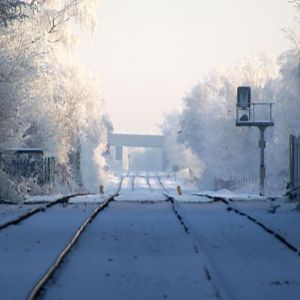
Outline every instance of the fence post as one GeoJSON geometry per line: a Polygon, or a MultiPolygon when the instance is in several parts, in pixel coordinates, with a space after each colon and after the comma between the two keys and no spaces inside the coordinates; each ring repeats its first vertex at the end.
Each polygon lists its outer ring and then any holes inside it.
{"type": "Polygon", "coordinates": [[[298,165],[299,161],[298,154],[298,138],[296,137],[294,137],[294,187],[297,187],[298,183],[298,165]]]}
{"type": "Polygon", "coordinates": [[[297,159],[296,166],[296,179],[295,186],[298,186],[300,182],[300,167],[299,169],[300,161],[300,137],[296,137],[296,155],[297,159]]]}
{"type": "Polygon", "coordinates": [[[294,188],[295,186],[295,162],[294,149],[295,139],[293,135],[290,135],[289,144],[289,165],[290,173],[289,188],[294,188]]]}
{"type": "Polygon", "coordinates": [[[298,136],[290,135],[289,154],[290,179],[289,189],[293,190],[291,197],[295,199],[298,203],[297,207],[300,211],[300,136],[298,136]]]}

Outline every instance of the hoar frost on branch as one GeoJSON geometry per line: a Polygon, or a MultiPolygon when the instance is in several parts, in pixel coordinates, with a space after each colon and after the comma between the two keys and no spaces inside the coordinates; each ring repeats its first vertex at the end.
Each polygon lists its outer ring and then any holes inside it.
{"type": "Polygon", "coordinates": [[[23,19],[28,17],[28,10],[33,9],[35,9],[37,4],[38,4],[37,1],[33,0],[28,1],[24,0],[1,0],[0,5],[0,25],[8,26],[11,23],[15,21],[22,21],[23,19]]]}
{"type": "Polygon", "coordinates": [[[94,182],[99,174],[97,163],[104,164],[99,157],[101,153],[96,157],[98,162],[94,162],[94,151],[101,143],[105,143],[108,129],[108,124],[102,117],[104,113],[102,101],[94,78],[84,69],[79,61],[71,54],[69,41],[75,37],[72,29],[76,23],[92,31],[95,24],[95,9],[98,1],[94,0],[52,1],[5,1],[16,6],[15,10],[6,11],[6,16],[13,12],[19,12],[19,16],[6,22],[2,21],[0,25],[0,130],[1,148],[18,147],[40,147],[55,154],[66,184],[81,185],[89,181],[84,179],[86,170],[82,170],[82,164],[74,162],[78,157],[87,164],[94,176],[94,182]]]}
{"type": "Polygon", "coordinates": [[[288,0],[288,2],[295,6],[297,9],[300,9],[300,1],[298,0],[288,0]]]}

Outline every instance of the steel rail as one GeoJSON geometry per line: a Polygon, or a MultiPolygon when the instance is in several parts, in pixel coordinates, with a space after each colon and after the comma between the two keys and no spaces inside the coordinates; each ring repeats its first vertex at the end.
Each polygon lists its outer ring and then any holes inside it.
{"type": "MultiPolygon", "coordinates": [[[[257,219],[237,208],[230,203],[235,201],[231,199],[226,199],[222,197],[218,196],[212,196],[204,194],[202,195],[197,194],[193,194],[193,195],[206,197],[213,200],[215,202],[221,202],[227,206],[227,211],[232,211],[237,214],[245,217],[252,222],[263,229],[272,236],[279,241],[284,244],[287,248],[300,256],[300,249],[298,248],[289,241],[287,240],[288,239],[276,231],[267,226],[257,219]]],[[[269,198],[271,200],[275,198],[269,198]]]]}
{"type": "Polygon", "coordinates": [[[69,199],[74,197],[79,196],[88,195],[86,194],[72,194],[60,198],[52,202],[49,202],[42,206],[40,206],[36,208],[34,208],[22,214],[16,218],[12,220],[10,220],[2,224],[0,224],[0,230],[2,230],[12,225],[16,225],[23,221],[24,220],[40,212],[44,212],[46,209],[58,204],[64,203],[68,203],[69,199]]]}
{"type": "Polygon", "coordinates": [[[215,292],[215,295],[217,299],[227,300],[231,300],[236,299],[229,292],[227,288],[224,285],[212,261],[207,252],[199,242],[196,237],[196,235],[193,231],[190,225],[185,218],[178,208],[177,201],[173,197],[169,196],[167,201],[170,201],[172,206],[172,210],[182,226],[187,235],[188,234],[192,241],[193,246],[195,253],[200,254],[201,251],[203,262],[205,275],[208,281],[210,281],[215,292]]]}
{"type": "Polygon", "coordinates": [[[135,185],[134,180],[135,182],[136,175],[133,175],[131,183],[131,188],[133,192],[135,189],[135,185]]]}
{"type": "Polygon", "coordinates": [[[159,182],[160,185],[165,192],[165,193],[169,194],[169,192],[165,187],[160,177],[158,175],[157,178],[159,182]]]}
{"type": "Polygon", "coordinates": [[[121,191],[124,179],[123,175],[120,179],[119,185],[117,190],[117,194],[121,191]]]}
{"type": "Polygon", "coordinates": [[[300,256],[300,249],[299,249],[289,241],[282,235],[268,226],[267,226],[257,219],[239,209],[230,203],[230,201],[234,201],[231,199],[227,200],[221,197],[214,197],[214,201],[219,201],[223,203],[227,206],[227,211],[232,211],[238,215],[245,217],[252,222],[263,229],[266,232],[272,236],[287,247],[287,248],[295,253],[299,256],[300,256]]]}
{"type": "Polygon", "coordinates": [[[150,192],[153,192],[152,186],[151,186],[149,174],[147,174],[147,176],[145,178],[148,186],[150,190],[150,192]]]}
{"type": "Polygon", "coordinates": [[[99,205],[81,225],[73,236],[71,240],[57,257],[51,266],[35,285],[26,300],[32,300],[36,299],[41,293],[45,286],[52,277],[57,269],[59,268],[65,258],[76,243],[79,239],[88,226],[101,211],[108,207],[109,203],[114,200],[114,198],[119,194],[112,195],[99,205]]]}

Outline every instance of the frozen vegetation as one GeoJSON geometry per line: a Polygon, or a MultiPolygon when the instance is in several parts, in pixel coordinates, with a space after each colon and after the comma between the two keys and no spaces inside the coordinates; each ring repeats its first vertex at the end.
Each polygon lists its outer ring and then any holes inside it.
{"type": "Polygon", "coordinates": [[[275,63],[265,55],[247,58],[230,70],[216,70],[200,81],[193,88],[183,99],[183,108],[181,112],[167,114],[162,129],[168,141],[168,155],[171,168],[173,164],[189,168],[201,188],[211,189],[215,187],[215,180],[231,181],[235,188],[246,191],[257,191],[258,178],[259,156],[258,146],[259,132],[256,128],[239,128],[235,126],[236,110],[236,91],[238,86],[251,86],[253,102],[274,102],[273,117],[275,126],[266,130],[267,147],[266,152],[267,178],[267,193],[282,193],[285,189],[288,182],[289,134],[299,135],[300,129],[300,121],[299,117],[300,103],[300,92],[299,87],[300,79],[299,58],[300,48],[298,41],[292,48],[281,54],[275,63]]]}
{"type": "MultiPolygon", "coordinates": [[[[42,148],[47,155],[55,157],[55,184],[41,187],[35,178],[28,180],[22,178],[17,183],[3,168],[0,172],[1,193],[14,199],[16,195],[54,193],[67,193],[71,191],[81,191],[98,192],[100,182],[109,185],[109,174],[102,175],[109,169],[120,168],[120,164],[111,157],[106,157],[102,155],[108,142],[108,134],[113,131],[113,126],[105,110],[97,82],[73,54],[79,32],[89,34],[93,31],[96,21],[97,0],[43,1],[32,0],[18,1],[2,0],[0,6],[0,138],[1,150],[25,148],[42,148]]],[[[275,103],[273,114],[275,127],[267,130],[267,149],[266,153],[267,177],[267,193],[272,194],[282,193],[288,184],[288,140],[290,134],[299,134],[300,124],[298,113],[300,106],[300,80],[299,57],[300,53],[299,34],[291,30],[286,30],[286,35],[291,41],[291,48],[280,55],[276,61],[265,55],[252,56],[244,59],[228,70],[218,69],[200,80],[183,98],[183,108],[181,112],[167,114],[161,128],[165,138],[165,150],[168,169],[172,171],[187,170],[187,177],[191,178],[199,189],[223,188],[227,183],[233,189],[250,192],[257,192],[259,154],[257,146],[258,132],[255,128],[236,128],[235,121],[236,87],[241,86],[251,86],[254,101],[270,101],[275,103]]],[[[128,153],[128,163],[134,171],[143,168],[150,171],[164,163],[161,153],[154,150],[143,151],[130,149],[128,153]]],[[[299,1],[293,1],[294,5],[299,9],[299,1]]]]}
{"type": "MultiPolygon", "coordinates": [[[[100,154],[107,139],[107,134],[111,127],[110,121],[104,111],[98,84],[95,80],[72,53],[79,32],[84,32],[88,35],[92,31],[96,21],[95,14],[98,1],[89,0],[55,1],[3,0],[0,4],[0,99],[1,103],[0,114],[0,150],[24,148],[40,148],[56,159],[56,176],[55,189],[64,192],[81,189],[95,190],[95,186],[91,182],[91,176],[97,186],[101,175],[101,167],[105,164],[100,154]]],[[[10,181],[11,189],[25,195],[28,190],[41,193],[54,192],[53,188],[41,189],[35,181],[23,180],[16,183],[8,174],[0,172],[1,187],[7,186],[10,181]]],[[[5,190],[6,196],[10,192],[5,190]]]]}
{"type": "MultiPolygon", "coordinates": [[[[97,0],[0,0],[0,254],[0,299],[28,299],[29,294],[49,270],[55,270],[42,287],[41,299],[108,299],[129,300],[154,299],[191,300],[195,299],[298,300],[300,291],[300,259],[299,214],[296,203],[280,197],[257,197],[258,150],[257,146],[258,130],[235,127],[236,88],[243,85],[252,87],[254,100],[274,101],[275,127],[267,130],[267,191],[268,195],[283,193],[288,181],[288,134],[300,134],[300,68],[299,64],[300,46],[298,34],[288,30],[287,34],[294,46],[280,55],[276,62],[266,56],[249,57],[229,70],[217,70],[201,80],[183,97],[183,111],[166,115],[162,128],[165,138],[164,149],[126,149],[124,165],[129,171],[122,170],[121,162],[116,160],[109,146],[108,137],[114,128],[105,110],[97,82],[73,54],[78,32],[93,32],[97,0]],[[10,166],[19,166],[14,156],[4,169],[3,157],[13,148],[13,153],[29,148],[34,151],[28,154],[30,166],[35,166],[33,155],[53,156],[55,160],[55,179],[41,178],[36,174],[30,178],[19,175],[14,177],[10,166]],[[232,182],[234,191],[223,188],[213,192],[216,182],[232,182]],[[4,200],[21,199],[25,201],[16,205],[4,200]],[[160,171],[165,163],[168,172],[160,171]]],[[[300,1],[291,1],[300,9],[300,1]]],[[[51,169],[51,160],[47,160],[47,167],[51,169]]],[[[37,166],[44,171],[45,163],[37,166]]]]}

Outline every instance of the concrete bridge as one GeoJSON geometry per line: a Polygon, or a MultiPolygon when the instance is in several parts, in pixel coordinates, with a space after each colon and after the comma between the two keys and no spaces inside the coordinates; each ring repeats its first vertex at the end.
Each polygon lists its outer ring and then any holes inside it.
{"type": "MultiPolygon", "coordinates": [[[[123,161],[123,147],[132,147],[153,148],[161,148],[163,151],[164,145],[164,136],[160,135],[151,135],[131,134],[111,134],[109,137],[109,145],[115,147],[116,159],[121,162],[123,161]]],[[[164,153],[163,156],[165,157],[164,153]]]]}

